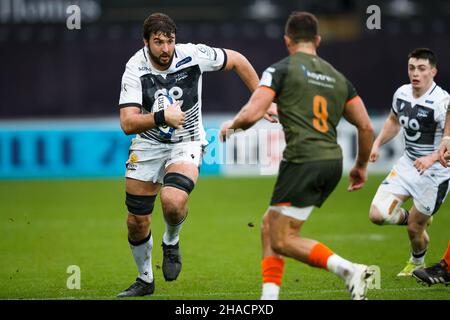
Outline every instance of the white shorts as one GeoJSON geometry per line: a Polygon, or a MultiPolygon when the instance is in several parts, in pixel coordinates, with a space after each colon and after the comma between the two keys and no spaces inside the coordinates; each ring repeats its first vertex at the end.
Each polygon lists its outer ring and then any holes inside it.
{"type": "Polygon", "coordinates": [[[142,181],[147,181],[155,183],[162,183],[165,173],[167,167],[174,163],[188,163],[199,167],[201,163],[204,147],[201,142],[197,141],[183,142],[171,144],[158,143],[137,137],[133,139],[129,151],[130,155],[126,163],[126,177],[142,181]]]}
{"type": "Polygon", "coordinates": [[[310,206],[302,208],[291,206],[269,206],[269,209],[290,217],[300,221],[306,221],[314,208],[314,206],[310,206]]]}
{"type": "Polygon", "coordinates": [[[379,187],[378,190],[389,192],[393,194],[408,196],[413,198],[413,202],[418,211],[426,215],[430,216],[436,212],[445,199],[449,190],[450,170],[441,166],[437,163],[427,170],[421,176],[413,165],[413,161],[403,155],[394,166],[389,174],[379,187]]]}

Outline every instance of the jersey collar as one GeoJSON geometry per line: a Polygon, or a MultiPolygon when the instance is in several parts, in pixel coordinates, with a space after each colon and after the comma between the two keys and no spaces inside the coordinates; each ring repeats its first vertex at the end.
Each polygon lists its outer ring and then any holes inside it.
{"type": "Polygon", "coordinates": [[[413,92],[412,86],[411,84],[411,89],[410,93],[411,95],[411,99],[416,103],[427,97],[433,93],[437,86],[437,84],[433,81],[429,89],[421,96],[417,98],[414,97],[413,92]]]}

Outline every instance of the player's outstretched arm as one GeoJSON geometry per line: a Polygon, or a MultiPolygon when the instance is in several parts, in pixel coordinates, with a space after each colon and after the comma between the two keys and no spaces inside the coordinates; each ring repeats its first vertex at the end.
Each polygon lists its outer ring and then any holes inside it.
{"type": "Polygon", "coordinates": [[[386,143],[396,136],[400,130],[401,126],[395,114],[391,111],[383,126],[382,130],[375,140],[373,144],[369,160],[374,163],[378,158],[379,156],[379,148],[386,143]]]}
{"type": "Polygon", "coordinates": [[[244,105],[237,115],[232,121],[228,121],[223,124],[219,135],[221,140],[221,141],[225,141],[228,136],[233,133],[234,130],[241,129],[247,129],[254,125],[257,121],[264,117],[267,111],[271,106],[275,93],[272,89],[262,86],[257,89],[252,95],[246,105],[244,105]]]}
{"type": "MultiPolygon", "coordinates": [[[[120,109],[120,122],[122,130],[128,135],[133,134],[141,133],[158,126],[154,113],[145,114],[141,114],[140,108],[132,106],[128,107],[124,107],[120,109]]],[[[178,129],[182,127],[185,117],[185,113],[181,111],[180,107],[180,103],[178,101],[163,110],[162,119],[165,122],[163,123],[178,129]]]]}
{"type": "Polygon", "coordinates": [[[344,109],[344,118],[357,128],[358,134],[358,152],[356,161],[354,166],[350,171],[349,177],[350,181],[350,186],[348,187],[348,191],[353,191],[362,188],[367,180],[367,166],[374,136],[374,131],[366,109],[362,100],[358,96],[347,103],[344,109]]]}

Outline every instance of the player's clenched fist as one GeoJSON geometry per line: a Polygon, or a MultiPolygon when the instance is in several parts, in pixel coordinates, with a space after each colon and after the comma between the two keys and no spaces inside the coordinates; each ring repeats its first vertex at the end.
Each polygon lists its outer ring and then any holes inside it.
{"type": "Polygon", "coordinates": [[[177,129],[180,129],[184,123],[185,119],[185,112],[181,111],[181,101],[177,101],[171,105],[164,110],[164,112],[165,122],[170,126],[177,129]]]}

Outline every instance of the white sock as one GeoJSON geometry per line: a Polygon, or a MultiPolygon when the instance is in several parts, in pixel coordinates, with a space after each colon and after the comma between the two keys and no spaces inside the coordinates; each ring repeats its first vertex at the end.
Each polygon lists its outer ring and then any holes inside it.
{"type": "Polygon", "coordinates": [[[413,250],[411,253],[410,262],[411,262],[417,265],[422,264],[424,264],[425,260],[425,257],[427,249],[425,249],[418,253],[415,253],[413,250]]]}
{"type": "Polygon", "coordinates": [[[148,283],[151,283],[153,280],[152,261],[151,256],[153,244],[153,239],[151,233],[148,238],[143,240],[145,242],[135,245],[130,242],[130,247],[136,264],[138,268],[139,274],[139,278],[148,283]]]}
{"type": "Polygon", "coordinates": [[[278,300],[280,288],[277,284],[273,283],[263,283],[262,293],[261,300],[278,300]]]}
{"type": "Polygon", "coordinates": [[[327,269],[337,275],[342,279],[345,280],[352,276],[354,271],[354,268],[353,263],[343,258],[336,254],[333,254],[328,258],[327,263],[327,269]]]}
{"type": "Polygon", "coordinates": [[[178,243],[179,241],[179,234],[181,230],[183,224],[185,220],[185,217],[182,221],[175,225],[167,224],[169,223],[165,222],[166,227],[163,236],[163,243],[167,245],[174,245],[178,243]]]}

